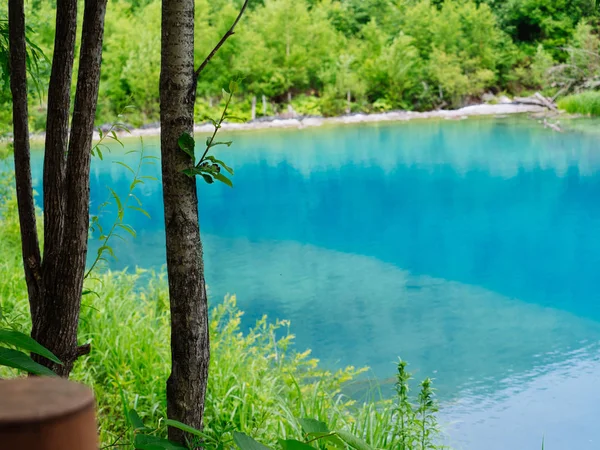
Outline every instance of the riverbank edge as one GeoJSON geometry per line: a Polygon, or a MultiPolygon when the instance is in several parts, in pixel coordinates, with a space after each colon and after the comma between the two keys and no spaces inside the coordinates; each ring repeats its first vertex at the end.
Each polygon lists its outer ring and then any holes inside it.
{"type": "MultiPolygon", "coordinates": [[[[270,117],[242,123],[223,122],[222,131],[246,131],[272,129],[300,129],[318,127],[325,125],[347,125],[367,123],[392,122],[401,122],[428,119],[462,120],[470,117],[501,116],[520,114],[535,114],[536,118],[561,115],[541,106],[510,103],[504,104],[481,104],[468,106],[454,110],[436,110],[424,112],[404,111],[395,111],[380,113],[361,113],[332,117],[312,117],[286,118],[270,117]]],[[[131,137],[160,136],[160,126],[153,126],[149,125],[117,132],[120,137],[131,137]]],[[[209,123],[195,125],[194,132],[213,132],[214,126],[209,123]]],[[[29,138],[35,141],[45,140],[45,133],[32,133],[29,138]]],[[[94,131],[94,139],[99,139],[98,131],[94,131]]]]}
{"type": "MultiPolygon", "coordinates": [[[[475,116],[499,116],[528,113],[543,114],[550,112],[545,108],[535,105],[509,104],[481,104],[464,107],[456,110],[439,110],[424,112],[402,111],[396,111],[381,113],[361,114],[363,113],[326,118],[322,117],[284,118],[276,117],[242,123],[223,123],[222,130],[231,131],[241,131],[271,129],[299,129],[329,125],[348,125],[352,124],[403,121],[430,119],[460,120],[475,116]]],[[[160,135],[160,127],[145,127],[130,130],[129,136],[153,136],[160,135]]],[[[214,126],[209,123],[194,126],[194,132],[206,132],[214,130],[214,126]]]]}

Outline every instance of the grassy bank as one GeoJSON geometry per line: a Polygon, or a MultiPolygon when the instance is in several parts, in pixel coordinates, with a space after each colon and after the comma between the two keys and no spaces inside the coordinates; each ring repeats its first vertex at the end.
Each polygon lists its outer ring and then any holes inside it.
{"type": "Polygon", "coordinates": [[[558,107],[567,112],[573,114],[578,114],[594,116],[600,116],[600,92],[594,91],[590,91],[566,96],[558,101],[558,107]]]}
{"type": "MultiPolygon", "coordinates": [[[[293,350],[293,338],[285,321],[269,322],[265,316],[247,333],[240,329],[241,312],[236,307],[235,297],[230,297],[213,308],[210,323],[212,354],[206,409],[206,432],[210,437],[208,448],[230,448],[232,430],[244,432],[267,444],[276,445],[278,438],[299,438],[303,435],[297,418],[308,417],[324,421],[333,429],[351,431],[376,448],[396,448],[404,440],[407,449],[432,448],[435,437],[435,405],[429,405],[430,398],[415,398],[413,404],[401,393],[399,401],[357,402],[342,394],[343,386],[363,371],[350,367],[334,373],[322,369],[308,351],[300,353],[293,350]]],[[[166,433],[162,420],[165,416],[165,385],[169,372],[169,318],[167,290],[164,275],[140,271],[134,274],[106,272],[91,286],[99,295],[85,295],[81,313],[80,342],[91,342],[92,352],[76,363],[72,378],[93,387],[97,398],[101,445],[120,444],[119,448],[131,448],[125,445],[132,437],[123,414],[123,400],[138,411],[147,425],[156,426],[158,436],[166,433]]],[[[0,298],[2,309],[2,322],[22,331],[28,331],[29,315],[21,264],[16,201],[5,192],[12,190],[5,180],[0,192],[0,228],[0,298]]],[[[5,369],[0,375],[15,375],[5,369]]]]}

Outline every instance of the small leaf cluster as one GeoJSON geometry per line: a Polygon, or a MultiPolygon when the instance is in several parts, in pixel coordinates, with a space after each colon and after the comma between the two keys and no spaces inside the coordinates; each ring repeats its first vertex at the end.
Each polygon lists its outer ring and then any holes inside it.
{"type": "Polygon", "coordinates": [[[206,138],[205,149],[200,159],[196,163],[195,158],[195,139],[188,133],[183,133],[178,140],[178,145],[180,149],[192,158],[193,165],[182,172],[189,177],[201,176],[207,184],[212,184],[216,180],[233,187],[231,180],[222,172],[224,171],[233,176],[234,170],[221,160],[208,153],[212,149],[220,145],[231,146],[232,141],[216,141],[217,132],[221,129],[224,120],[234,118],[226,114],[234,94],[238,88],[238,82],[232,81],[229,86],[229,91],[222,90],[226,103],[223,112],[218,120],[207,118],[214,126],[213,134],[206,138]]]}
{"type": "Polygon", "coordinates": [[[99,141],[92,147],[91,152],[92,156],[98,157],[101,160],[103,160],[103,155],[102,150],[108,151],[110,154],[111,150],[107,143],[107,139],[113,140],[122,147],[124,147],[124,145],[117,133],[122,132],[130,133],[129,127],[122,121],[125,110],[132,108],[131,106],[126,106],[123,110],[117,117],[117,121],[113,122],[107,131],[103,131],[102,128],[98,128],[99,141]]]}

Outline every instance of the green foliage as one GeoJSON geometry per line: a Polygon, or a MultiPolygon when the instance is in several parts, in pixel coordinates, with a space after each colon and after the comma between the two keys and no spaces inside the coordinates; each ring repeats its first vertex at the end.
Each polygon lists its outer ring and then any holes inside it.
{"type": "MultiPolygon", "coordinates": [[[[86,272],[84,278],[88,279],[100,263],[106,262],[109,255],[116,260],[116,256],[111,243],[115,238],[125,240],[120,233],[125,232],[135,239],[136,231],[124,221],[126,212],[135,211],[144,215],[150,217],[136,193],[138,186],[143,185],[148,181],[158,181],[155,177],[143,175],[142,170],[146,166],[155,164],[157,157],[145,155],[143,140],[141,140],[140,150],[126,151],[125,155],[135,153],[139,155],[138,163],[134,168],[122,161],[113,161],[113,163],[122,166],[132,174],[132,180],[126,193],[122,198],[112,188],[108,187],[109,195],[107,200],[99,205],[97,213],[90,216],[90,231],[101,243],[98,249],[94,260],[86,272]],[[113,203],[116,208],[116,217],[110,227],[102,223],[101,217],[113,203]]],[[[127,126],[120,121],[113,123],[106,133],[98,128],[99,141],[92,146],[91,154],[103,160],[103,150],[111,153],[111,148],[107,145],[107,141],[114,141],[124,150],[124,144],[117,134],[118,131],[130,132],[127,126]]],[[[83,292],[84,295],[91,294],[98,294],[94,291],[86,288],[83,292]]],[[[118,119],[123,119],[121,113],[118,119]]]]}
{"type": "Polygon", "coordinates": [[[183,170],[183,173],[191,177],[201,176],[207,184],[213,184],[215,179],[233,188],[231,180],[220,171],[224,170],[233,176],[233,170],[222,161],[207,153],[212,149],[220,145],[230,146],[233,141],[216,141],[215,139],[218,132],[226,118],[232,117],[228,115],[228,108],[234,94],[238,88],[238,82],[231,81],[229,87],[229,92],[224,90],[223,93],[226,100],[222,114],[218,120],[207,118],[214,126],[213,134],[207,138],[205,150],[199,160],[195,162],[195,140],[190,134],[184,133],[179,137],[178,142],[179,148],[189,156],[190,156],[192,164],[190,168],[183,170]]]}
{"type": "Polygon", "coordinates": [[[0,366],[12,368],[29,373],[38,375],[55,376],[54,372],[36,362],[28,355],[21,350],[37,354],[57,363],[61,365],[61,362],[54,354],[27,335],[21,332],[10,329],[0,328],[0,366]]]}
{"type": "Polygon", "coordinates": [[[560,59],[565,56],[560,53],[560,48],[565,46],[570,39],[578,23],[585,17],[598,17],[598,9],[595,1],[585,0],[487,0],[487,3],[492,5],[500,20],[504,29],[509,33],[515,43],[522,45],[523,49],[530,54],[534,52],[538,44],[543,42],[545,47],[551,50],[554,57],[560,59]]]}
{"type": "Polygon", "coordinates": [[[600,92],[593,91],[570,95],[562,98],[558,102],[558,107],[566,112],[574,114],[579,114],[596,116],[600,116],[600,92]]]}
{"type": "MultiPolygon", "coordinates": [[[[243,120],[250,120],[252,96],[258,97],[257,114],[262,115],[261,96],[267,96],[268,116],[287,111],[289,101],[299,114],[339,115],[349,112],[366,112],[395,109],[424,110],[442,107],[459,107],[478,98],[488,90],[511,94],[542,88],[552,94],[568,86],[563,95],[590,80],[598,81],[596,47],[600,14],[597,2],[581,0],[257,0],[252,1],[237,29],[211,61],[198,81],[196,122],[218,116],[225,103],[218,98],[231,79],[244,78],[244,84],[229,107],[230,114],[243,120]]],[[[160,0],[116,0],[107,11],[102,76],[97,117],[98,124],[112,123],[126,104],[136,106],[127,119],[133,127],[159,121],[160,0]]],[[[238,13],[241,4],[239,0],[196,0],[195,59],[201,62],[228,29],[238,13]]],[[[52,53],[54,2],[26,2],[28,24],[33,28],[27,34],[44,54],[52,53]]],[[[35,132],[44,129],[46,111],[45,98],[32,96],[30,126],[35,132]]],[[[0,133],[10,131],[10,97],[6,89],[0,89],[0,133]]],[[[38,59],[40,87],[44,87],[49,77],[48,62],[38,59]]],[[[7,14],[0,5],[0,67],[3,53],[2,18],[7,14]]]]}

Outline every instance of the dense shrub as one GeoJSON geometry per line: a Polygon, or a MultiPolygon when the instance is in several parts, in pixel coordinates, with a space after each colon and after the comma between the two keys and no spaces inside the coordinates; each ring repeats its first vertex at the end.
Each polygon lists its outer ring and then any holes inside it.
{"type": "Polygon", "coordinates": [[[572,114],[580,114],[596,116],[600,116],[600,92],[592,91],[567,96],[559,100],[558,107],[572,114]]]}

